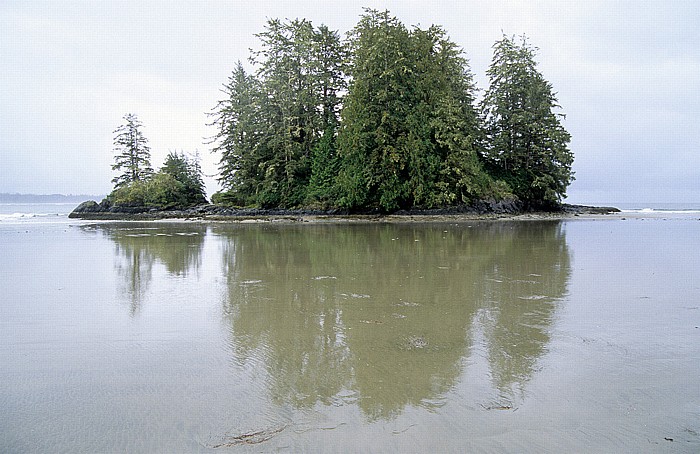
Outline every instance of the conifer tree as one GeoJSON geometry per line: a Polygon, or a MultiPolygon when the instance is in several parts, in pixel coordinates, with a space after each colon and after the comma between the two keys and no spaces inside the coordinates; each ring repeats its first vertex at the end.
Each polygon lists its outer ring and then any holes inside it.
{"type": "Polygon", "coordinates": [[[313,150],[327,129],[336,125],[338,108],[340,104],[339,93],[344,87],[342,44],[337,34],[326,27],[315,28],[310,21],[297,19],[290,21],[269,20],[265,31],[257,35],[263,48],[253,56],[253,60],[259,67],[257,75],[260,80],[265,96],[261,107],[268,127],[266,141],[269,152],[269,160],[263,164],[264,168],[263,179],[257,199],[261,205],[294,206],[304,202],[312,170],[313,150]]]}
{"type": "Polygon", "coordinates": [[[341,204],[347,207],[378,207],[387,211],[418,206],[431,207],[467,202],[484,194],[491,181],[482,168],[473,144],[478,133],[477,117],[473,104],[473,83],[469,68],[459,49],[440,27],[433,26],[425,30],[416,27],[411,31],[388,13],[368,9],[350,36],[352,59],[350,73],[352,78],[342,115],[342,126],[338,144],[341,157],[341,168],[338,180],[341,204]]]}
{"type": "Polygon", "coordinates": [[[260,83],[254,76],[247,73],[239,60],[223,91],[227,97],[219,102],[211,115],[214,117],[213,124],[218,130],[214,138],[215,144],[213,151],[222,153],[219,164],[219,181],[227,193],[228,201],[238,205],[247,205],[255,202],[255,197],[263,177],[261,170],[264,163],[268,158],[266,149],[267,127],[263,118],[262,106],[264,101],[260,83]]]}
{"type": "Polygon", "coordinates": [[[316,31],[313,38],[313,57],[311,63],[311,68],[319,105],[317,109],[321,114],[320,127],[321,136],[314,143],[311,154],[311,173],[306,193],[306,202],[311,203],[319,203],[325,206],[330,206],[335,203],[336,193],[336,179],[339,163],[336,143],[337,133],[340,122],[340,109],[343,101],[342,93],[347,87],[346,79],[347,63],[347,51],[337,32],[332,31],[322,24],[316,31]]]}
{"type": "Polygon", "coordinates": [[[172,152],[169,152],[159,173],[163,173],[169,175],[176,181],[182,185],[182,194],[181,201],[183,205],[191,205],[206,202],[205,189],[198,153],[195,153],[195,157],[190,158],[182,152],[172,152]]]}
{"type": "MultiPolygon", "coordinates": [[[[239,63],[225,88],[228,97],[219,103],[214,112],[214,123],[218,129],[214,150],[222,153],[220,165],[221,183],[228,192],[224,198],[237,204],[256,204],[262,206],[297,206],[307,199],[308,187],[313,169],[324,167],[327,163],[321,161],[332,158],[332,154],[316,152],[322,137],[329,131],[334,140],[341,100],[340,96],[345,86],[343,46],[338,34],[324,26],[316,28],[307,20],[280,21],[270,19],[264,32],[257,35],[261,42],[261,49],[253,55],[251,61],[257,68],[255,75],[247,75],[239,63]]],[[[326,178],[321,176],[313,180],[318,182],[326,178]]]]}
{"type": "Polygon", "coordinates": [[[122,118],[127,122],[114,131],[116,135],[114,139],[115,163],[112,167],[112,170],[123,172],[112,180],[116,188],[120,188],[134,182],[142,182],[148,179],[153,173],[150,162],[150,149],[148,146],[148,141],[141,131],[142,125],[135,114],[127,114],[122,118]]]}
{"type": "Polygon", "coordinates": [[[480,132],[478,118],[474,105],[474,83],[468,62],[457,45],[449,39],[446,33],[441,27],[434,25],[425,30],[417,28],[411,34],[418,52],[416,65],[419,76],[417,82],[418,102],[411,117],[414,121],[412,131],[422,131],[420,143],[424,144],[424,153],[414,159],[419,165],[413,165],[412,180],[414,204],[426,206],[442,206],[469,203],[477,199],[495,194],[493,181],[485,172],[479,159],[476,146],[480,132]]]}
{"type": "Polygon", "coordinates": [[[406,176],[408,156],[398,142],[405,141],[408,136],[405,120],[413,100],[412,86],[413,70],[409,57],[410,35],[405,26],[387,12],[366,9],[359,22],[349,35],[351,56],[350,74],[351,81],[342,113],[342,126],[338,143],[342,164],[338,181],[341,195],[340,204],[348,208],[367,207],[382,207],[387,210],[392,210],[404,205],[409,195],[406,176]]]}
{"type": "Polygon", "coordinates": [[[481,106],[485,124],[486,136],[484,156],[490,169],[497,177],[505,180],[520,199],[534,205],[557,205],[565,195],[566,189],[574,179],[572,170],[573,156],[568,147],[570,136],[561,123],[562,114],[554,113],[559,106],[551,85],[538,70],[535,59],[536,49],[531,46],[524,36],[519,44],[514,37],[504,37],[495,43],[493,61],[487,73],[491,82],[481,106]]]}
{"type": "Polygon", "coordinates": [[[309,166],[309,158],[315,130],[313,111],[312,87],[308,74],[308,64],[310,57],[310,47],[313,28],[308,20],[297,20],[285,22],[276,19],[268,21],[265,31],[257,35],[263,48],[255,54],[253,60],[259,67],[257,74],[261,82],[264,95],[263,111],[268,128],[265,140],[270,152],[267,160],[261,163],[263,170],[263,177],[257,197],[259,203],[264,206],[292,205],[301,201],[303,188],[308,180],[309,166]]]}

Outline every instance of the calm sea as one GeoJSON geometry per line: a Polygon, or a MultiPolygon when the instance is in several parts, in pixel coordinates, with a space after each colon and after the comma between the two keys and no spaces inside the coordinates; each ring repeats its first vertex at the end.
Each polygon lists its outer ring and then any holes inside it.
{"type": "Polygon", "coordinates": [[[6,225],[10,223],[45,222],[67,222],[67,216],[79,203],[32,203],[28,204],[18,203],[4,203],[0,202],[0,225],[6,225]]]}
{"type": "Polygon", "coordinates": [[[258,224],[90,222],[67,219],[73,205],[0,206],[0,452],[700,452],[700,210],[665,210],[662,216],[546,221],[404,224],[258,224]]]}

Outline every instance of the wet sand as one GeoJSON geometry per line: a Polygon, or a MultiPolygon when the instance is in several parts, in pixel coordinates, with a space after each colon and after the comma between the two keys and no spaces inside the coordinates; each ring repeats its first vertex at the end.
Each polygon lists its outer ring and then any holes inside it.
{"type": "Polygon", "coordinates": [[[540,220],[533,217],[492,221],[445,218],[434,224],[419,216],[397,222],[341,223],[255,220],[264,224],[199,221],[17,223],[0,226],[0,287],[4,291],[0,312],[0,452],[213,452],[230,447],[238,452],[310,451],[387,452],[700,452],[700,292],[699,275],[700,225],[697,214],[625,213],[540,220]]]}

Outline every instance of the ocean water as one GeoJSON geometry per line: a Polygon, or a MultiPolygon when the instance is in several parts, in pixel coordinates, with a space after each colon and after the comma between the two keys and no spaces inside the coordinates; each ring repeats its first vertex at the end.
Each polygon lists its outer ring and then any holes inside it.
{"type": "Polygon", "coordinates": [[[698,203],[614,203],[609,205],[619,208],[622,212],[634,212],[651,214],[656,213],[683,214],[687,214],[691,215],[696,214],[700,214],[700,202],[698,203]]]}
{"type": "Polygon", "coordinates": [[[28,204],[20,203],[0,203],[0,225],[9,223],[46,222],[50,223],[63,222],[67,222],[67,215],[79,204],[75,203],[32,203],[28,204]]]}
{"type": "Polygon", "coordinates": [[[88,222],[67,219],[68,209],[2,207],[0,226],[0,452],[700,452],[700,216],[677,214],[549,221],[513,221],[411,224],[242,224],[175,222],[88,222]]]}

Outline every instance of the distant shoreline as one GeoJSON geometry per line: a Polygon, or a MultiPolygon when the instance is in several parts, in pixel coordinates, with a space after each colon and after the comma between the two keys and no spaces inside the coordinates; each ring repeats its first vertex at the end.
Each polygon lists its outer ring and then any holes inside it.
{"type": "Polygon", "coordinates": [[[92,199],[100,199],[104,196],[80,194],[75,195],[71,194],[33,194],[11,193],[0,193],[0,203],[7,204],[41,204],[64,203],[80,203],[85,200],[92,199]]]}

